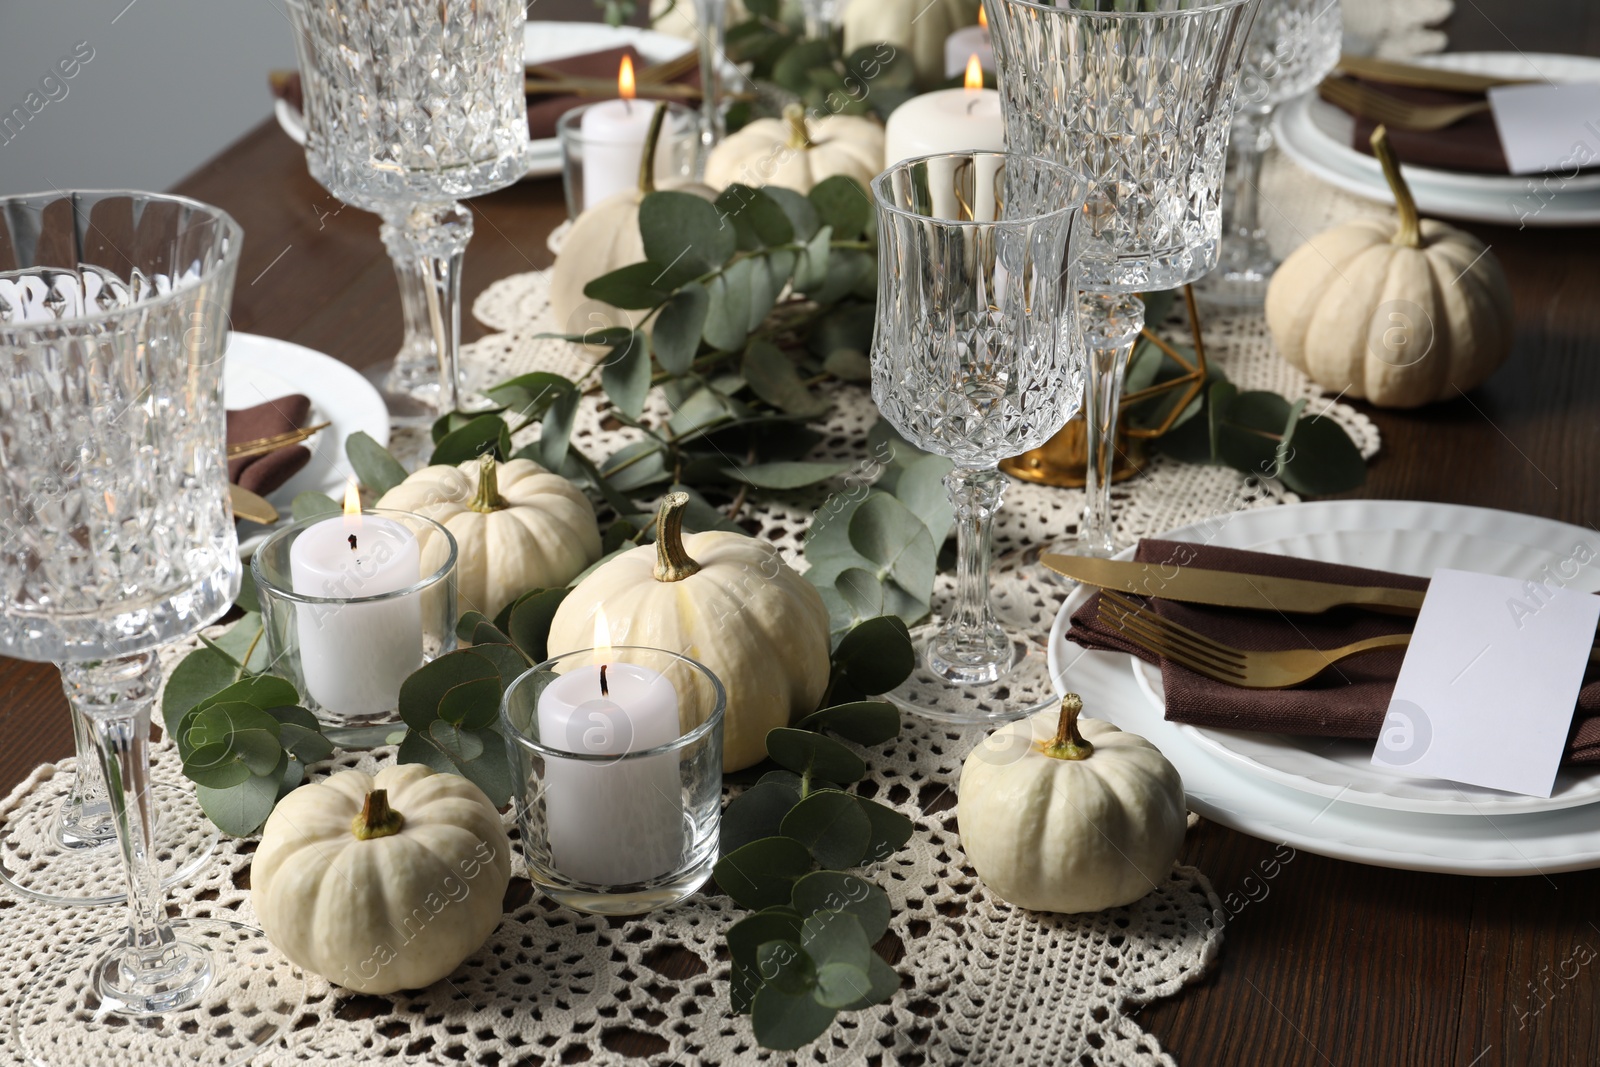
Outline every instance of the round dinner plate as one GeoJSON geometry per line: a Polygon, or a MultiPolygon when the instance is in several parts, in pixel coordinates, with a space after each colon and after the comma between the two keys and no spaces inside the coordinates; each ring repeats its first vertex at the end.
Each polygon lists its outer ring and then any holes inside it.
{"type": "Polygon", "coordinates": [[[363,430],[385,447],[389,438],[388,408],[375,387],[356,370],[320,352],[285,341],[235,331],[231,332],[224,363],[224,404],[229,409],[245,408],[292,394],[305,394],[312,403],[307,425],[327,421],[333,424],[305,442],[313,454],[309,464],[267,498],[285,514],[297,493],[312,490],[339,498],[353,472],[345,455],[344,442],[350,434],[363,430]]]}
{"type": "MultiPolygon", "coordinates": [[[[1420,209],[1425,213],[1492,223],[1541,226],[1600,224],[1600,172],[1556,180],[1539,175],[1474,174],[1407,165],[1402,168],[1420,209]]],[[[1363,198],[1389,203],[1393,200],[1376,159],[1351,147],[1353,118],[1311,93],[1282,105],[1274,122],[1278,144],[1295,162],[1318,177],[1363,198]]],[[[1440,68],[1502,77],[1562,81],[1600,81],[1600,58],[1543,53],[1462,52],[1416,57],[1410,62],[1440,68]]]]}
{"type": "MultiPolygon", "coordinates": [[[[1124,654],[1087,651],[1064,640],[1071,615],[1091,592],[1080,587],[1062,606],[1049,637],[1050,666],[1058,690],[1080,692],[1090,713],[1148,738],[1178,767],[1194,811],[1242,832],[1331,857],[1396,868],[1480,875],[1537,873],[1600,867],[1600,805],[1578,802],[1575,806],[1522,811],[1491,807],[1469,814],[1375,806],[1328,793],[1320,783],[1280,770],[1270,775],[1244,764],[1246,755],[1260,762],[1260,753],[1224,752],[1214,730],[1203,741],[1198,730],[1166,721],[1161,708],[1141,687],[1124,654]]],[[[1593,531],[1535,518],[1478,508],[1404,501],[1330,501],[1245,511],[1170,533],[1167,537],[1331,559],[1380,569],[1423,571],[1425,566],[1396,545],[1444,548],[1458,559],[1506,559],[1514,553],[1569,550],[1579,537],[1592,544],[1593,531]]],[[[1301,745],[1301,757],[1337,762],[1306,739],[1291,739],[1301,745]]],[[[1600,576],[1591,565],[1579,580],[1592,589],[1600,576]]],[[[1272,745],[1272,735],[1253,735],[1260,743],[1272,745]]]]}
{"type": "MultiPolygon", "coordinates": [[[[652,65],[675,59],[692,49],[692,43],[676,36],[637,27],[613,27],[602,23],[529,21],[524,30],[524,62],[528,64],[545,63],[629,44],[652,65]]],[[[539,177],[560,174],[562,167],[560,146],[558,138],[545,138],[530,142],[529,167],[525,177],[539,177]]],[[[297,109],[280,99],[275,102],[274,113],[281,127],[297,144],[305,145],[305,130],[302,117],[297,109]]]]}

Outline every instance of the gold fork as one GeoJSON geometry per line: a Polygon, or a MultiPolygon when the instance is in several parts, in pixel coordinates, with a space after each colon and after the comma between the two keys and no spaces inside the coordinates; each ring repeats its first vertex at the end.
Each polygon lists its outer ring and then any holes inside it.
{"type": "MultiPolygon", "coordinates": [[[[1370,651],[1408,646],[1411,633],[1382,635],[1326,650],[1305,648],[1265,651],[1240,649],[1215,640],[1161,616],[1118,593],[1103,589],[1096,611],[1100,620],[1116,627],[1132,643],[1199,674],[1238,688],[1281,689],[1309,680],[1340,660],[1370,651]]],[[[1590,663],[1600,663],[1600,648],[1591,648],[1590,663]]]]}
{"type": "Polygon", "coordinates": [[[314,425],[270,436],[228,444],[226,448],[226,458],[232,459],[262,455],[305,440],[331,425],[331,422],[325,421],[314,425]]]}
{"type": "Polygon", "coordinates": [[[1398,99],[1385,93],[1344,79],[1329,77],[1318,86],[1321,98],[1343,109],[1394,128],[1418,131],[1433,131],[1446,128],[1466,118],[1489,110],[1489,102],[1483,101],[1450,105],[1423,105],[1398,99]]]}

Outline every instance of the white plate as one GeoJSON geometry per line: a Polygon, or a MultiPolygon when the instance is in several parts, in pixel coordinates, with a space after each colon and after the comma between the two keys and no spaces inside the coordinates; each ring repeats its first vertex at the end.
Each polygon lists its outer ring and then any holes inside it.
{"type": "Polygon", "coordinates": [[[305,442],[313,454],[309,464],[267,498],[285,512],[296,494],[312,489],[339,498],[352,472],[345,455],[344,442],[350,434],[363,430],[385,447],[390,434],[387,408],[377,389],[354,369],[322,353],[289,342],[235,331],[230,336],[224,364],[224,400],[226,408],[241,409],[299,392],[312,401],[307,424],[328,421],[333,424],[305,442]]]}
{"type": "MultiPolygon", "coordinates": [[[[692,43],[681,38],[650,30],[633,27],[612,27],[602,23],[582,22],[530,22],[525,25],[524,60],[526,64],[543,63],[630,44],[652,65],[675,59],[692,49],[692,43]]],[[[562,167],[559,140],[554,137],[531,141],[527,178],[560,174],[562,167]]],[[[305,131],[302,117],[296,109],[281,99],[275,102],[274,113],[281,127],[298,144],[305,145],[305,131]]],[[[725,77],[738,74],[730,67],[725,77]]]]}
{"type": "MultiPolygon", "coordinates": [[[[1179,724],[1193,741],[1247,771],[1305,792],[1378,808],[1456,815],[1530,813],[1600,802],[1600,767],[1562,769],[1550,799],[1472,787],[1448,781],[1403,776],[1371,765],[1372,741],[1223,730],[1179,724]]],[[[1519,543],[1497,537],[1510,535],[1500,511],[1470,510],[1451,531],[1428,529],[1328,529],[1239,546],[1261,551],[1428,576],[1437,566],[1534,579],[1543,566],[1557,567],[1569,558],[1572,545],[1590,531],[1546,520],[1517,516],[1519,543]]],[[[1164,709],[1160,667],[1130,656],[1135,675],[1148,698],[1164,709]]],[[[1572,587],[1588,591],[1600,585],[1600,570],[1591,564],[1572,579],[1572,587]]]]}
{"type": "MultiPolygon", "coordinates": [[[[1569,179],[1464,173],[1407,165],[1402,169],[1422,212],[1487,222],[1537,226],[1600,224],[1600,174],[1582,174],[1569,179]]],[[[1376,159],[1351,147],[1352,120],[1348,114],[1319,99],[1314,92],[1281,106],[1274,125],[1279,145],[1296,162],[1320,178],[1364,198],[1389,203],[1393,200],[1376,159]]],[[[1536,78],[1557,81],[1600,81],[1600,59],[1576,55],[1463,52],[1415,58],[1418,64],[1504,77],[1536,78]]]]}
{"type": "MultiPolygon", "coordinates": [[[[1600,804],[1529,814],[1447,815],[1377,809],[1292,789],[1249,773],[1199,745],[1141,692],[1123,654],[1086,651],[1064,640],[1071,614],[1089,594],[1082,588],[1069,597],[1058,614],[1049,639],[1050,665],[1058,690],[1082,693],[1090,713],[1146,737],[1174,763],[1182,776],[1191,807],[1204,816],[1241,832],[1335,858],[1404,869],[1478,875],[1546,873],[1600,867],[1600,804]]],[[[1532,523],[1593,537],[1592,531],[1484,509],[1414,502],[1334,501],[1292,505],[1243,512],[1168,535],[1239,547],[1270,543],[1315,545],[1341,531],[1372,531],[1351,562],[1382,567],[1388,531],[1425,530],[1449,532],[1487,523],[1507,544],[1516,544],[1532,523]]],[[[1551,547],[1536,534],[1531,542],[1551,547]]]]}

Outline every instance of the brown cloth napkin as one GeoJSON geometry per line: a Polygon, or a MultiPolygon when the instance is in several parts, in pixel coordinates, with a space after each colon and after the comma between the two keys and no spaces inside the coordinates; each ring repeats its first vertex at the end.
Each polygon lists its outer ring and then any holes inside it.
{"type": "MultiPolygon", "coordinates": [[[[1485,112],[1470,116],[1442,130],[1430,131],[1407,130],[1390,127],[1388,131],[1390,143],[1401,163],[1444,170],[1482,173],[1509,174],[1509,168],[1492,114],[1485,112]]],[[[1365,87],[1411,103],[1423,105],[1449,105],[1480,102],[1486,98],[1483,93],[1464,93],[1395,85],[1351,78],[1365,87]]],[[[1372,119],[1356,116],[1352,147],[1371,156],[1370,138],[1378,123],[1372,119]]]]}
{"type": "MultiPolygon", "coordinates": [[[[1339,662],[1308,683],[1289,690],[1255,690],[1230,687],[1165,661],[1160,662],[1166,697],[1166,719],[1200,726],[1262,732],[1377,739],[1404,654],[1403,648],[1369,653],[1339,662]]],[[[1367,637],[1411,631],[1415,619],[1345,607],[1317,615],[1284,615],[1152,599],[1147,601],[1159,615],[1237,647],[1258,650],[1301,647],[1332,648],[1367,637]]],[[[1146,539],[1140,542],[1134,558],[1138,561],[1357,585],[1379,585],[1410,589],[1426,588],[1426,579],[1367,569],[1221,547],[1146,539]]],[[[1579,699],[1565,759],[1578,763],[1600,762],[1600,670],[1590,664],[1579,699]]],[[[1074,614],[1068,638],[1085,647],[1127,652],[1154,663],[1157,657],[1129,642],[1116,627],[1096,618],[1099,594],[1095,594],[1074,614]]],[[[1515,709],[1507,709],[1508,727],[1514,727],[1515,709]]]]}
{"type": "MultiPolygon", "coordinates": [[[[260,439],[295,430],[303,424],[309,412],[310,402],[306,395],[292,394],[251,407],[226,411],[226,439],[231,444],[260,439]]],[[[304,445],[290,445],[265,454],[228,460],[229,481],[262,496],[266,496],[283,485],[309,462],[312,453],[304,445]]]]}
{"type": "MultiPolygon", "coordinates": [[[[539,65],[568,77],[615,80],[621,59],[625,54],[632,58],[637,73],[642,73],[649,65],[632,46],[623,46],[545,62],[539,65]]],[[[581,96],[571,94],[549,95],[530,93],[527,108],[530,138],[536,141],[556,137],[556,124],[562,115],[579,105],[615,97],[581,96]]],[[[303,106],[303,93],[300,75],[296,70],[280,84],[272,84],[273,92],[299,111],[303,106]]],[[[700,82],[698,68],[693,69],[674,80],[679,83],[698,86],[700,82]]],[[[640,98],[649,98],[651,94],[648,86],[639,86],[640,98]]]]}

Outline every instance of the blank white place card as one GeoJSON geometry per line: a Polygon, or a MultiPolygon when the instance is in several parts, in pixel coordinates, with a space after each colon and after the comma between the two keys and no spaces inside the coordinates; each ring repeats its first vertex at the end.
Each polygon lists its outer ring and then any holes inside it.
{"type": "Polygon", "coordinates": [[[1577,170],[1600,163],[1600,82],[1513,85],[1492,88],[1486,93],[1511,174],[1518,175],[1552,172],[1571,177],[1577,170]]]}
{"type": "Polygon", "coordinates": [[[1600,596],[1492,575],[1441,569],[1431,579],[1371,762],[1404,773],[1542,797],[1550,797],[1600,616],[1600,596]]]}

